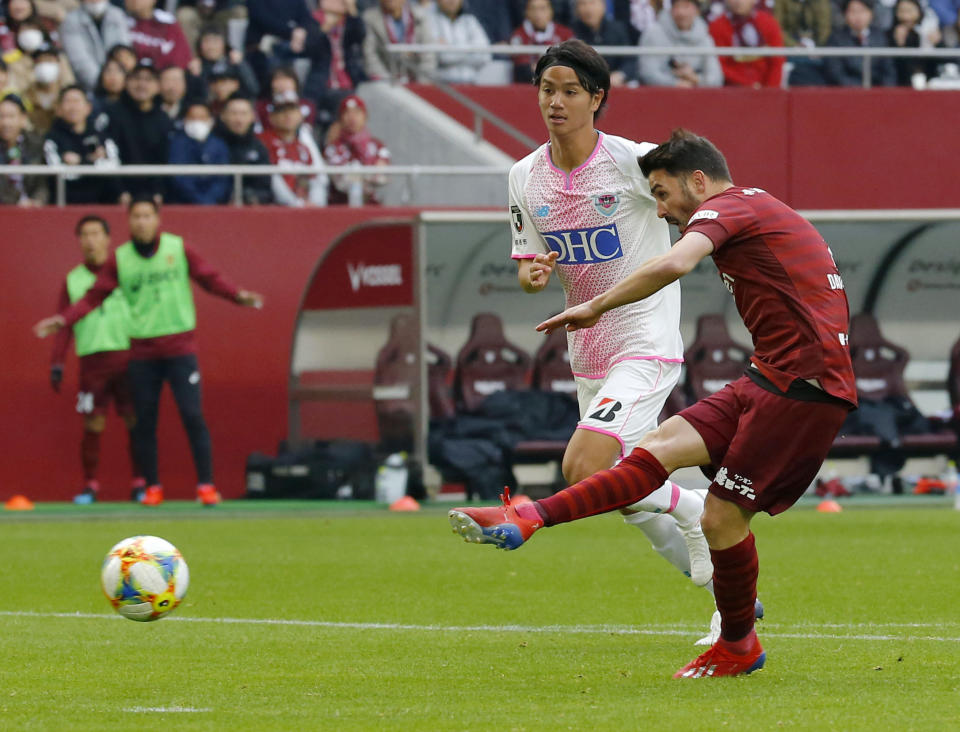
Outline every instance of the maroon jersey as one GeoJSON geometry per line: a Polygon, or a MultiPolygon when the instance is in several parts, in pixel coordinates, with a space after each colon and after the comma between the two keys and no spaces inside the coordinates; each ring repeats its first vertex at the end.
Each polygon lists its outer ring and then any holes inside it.
{"type": "Polygon", "coordinates": [[[706,235],[714,245],[713,258],[725,286],[733,295],[738,310],[754,342],[753,364],[778,388],[785,392],[795,379],[817,380],[826,393],[857,405],[856,387],[848,346],[849,308],[842,281],[830,250],[817,230],[794,210],[760,189],[735,186],[706,200],[691,217],[685,232],[696,231],[706,235]]]}

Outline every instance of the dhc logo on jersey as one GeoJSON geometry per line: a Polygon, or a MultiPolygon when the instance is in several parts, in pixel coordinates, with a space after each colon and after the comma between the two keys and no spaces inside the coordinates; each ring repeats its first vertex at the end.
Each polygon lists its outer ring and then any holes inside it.
{"type": "Polygon", "coordinates": [[[612,223],[608,226],[568,231],[557,231],[545,233],[542,236],[552,251],[558,252],[559,256],[557,262],[563,264],[589,264],[621,258],[623,253],[616,223],[612,223]]]}

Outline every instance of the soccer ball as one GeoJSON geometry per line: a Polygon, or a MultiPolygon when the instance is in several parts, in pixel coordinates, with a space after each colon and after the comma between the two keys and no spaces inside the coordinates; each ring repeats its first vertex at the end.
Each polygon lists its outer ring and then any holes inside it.
{"type": "Polygon", "coordinates": [[[141,622],[157,620],[164,617],[177,607],[185,595],[189,584],[189,570],[178,549],[164,539],[153,536],[135,536],[120,541],[108,553],[104,560],[101,571],[101,584],[106,597],[117,612],[125,618],[141,622]]]}

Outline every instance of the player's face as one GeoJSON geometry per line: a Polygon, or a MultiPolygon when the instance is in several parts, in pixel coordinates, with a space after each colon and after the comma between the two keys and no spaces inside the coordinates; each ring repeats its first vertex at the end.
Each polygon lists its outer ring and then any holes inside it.
{"type": "Polygon", "coordinates": [[[552,66],[545,71],[541,79],[538,96],[541,113],[550,134],[563,135],[574,132],[588,125],[592,130],[594,115],[602,99],[603,91],[591,94],[582,86],[574,70],[565,66],[552,66]]]}
{"type": "Polygon", "coordinates": [[[692,176],[673,176],[662,170],[652,170],[648,178],[652,194],[657,202],[657,213],[659,217],[665,219],[668,223],[676,225],[682,233],[685,229],[693,213],[702,202],[703,198],[698,198],[696,182],[690,180],[692,176]]]}
{"type": "Polygon", "coordinates": [[[98,266],[106,261],[110,241],[109,236],[101,223],[97,221],[89,221],[82,226],[79,235],[79,240],[84,260],[87,264],[98,266]]]}
{"type": "Polygon", "coordinates": [[[129,225],[132,238],[137,241],[144,242],[153,241],[156,236],[159,225],[159,215],[154,206],[149,203],[137,203],[131,209],[129,213],[129,225]]]}

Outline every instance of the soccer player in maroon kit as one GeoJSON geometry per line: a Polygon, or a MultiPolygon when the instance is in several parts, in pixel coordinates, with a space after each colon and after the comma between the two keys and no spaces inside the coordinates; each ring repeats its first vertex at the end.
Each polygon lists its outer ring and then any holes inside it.
{"type": "Polygon", "coordinates": [[[789,508],[811,484],[849,410],[856,407],[856,389],[848,348],[849,309],[841,278],[829,249],[815,228],[785,204],[760,189],[734,186],[723,155],[707,139],[676,129],[671,138],[638,161],[658,203],[658,215],[679,227],[683,235],[668,253],[650,260],[608,291],[541,323],[536,329],[547,332],[565,326],[569,331],[593,326],[605,311],[645,298],[692,270],[705,257],[711,255],[753,340],[755,350],[744,376],[661,424],[622,462],[536,503],[513,505],[506,496],[503,507],[455,509],[449,513],[455,532],[477,542],[514,550],[540,528],[623,508],[653,492],[677,468],[700,465],[712,479],[701,522],[711,550],[717,606],[722,618],[721,637],[710,649],[675,673],[674,678],[699,678],[747,674],[762,667],[766,657],[753,627],[759,561],[749,521],[760,510],[775,515],[789,508]]]}
{"type": "Polygon", "coordinates": [[[131,308],[129,380],[136,408],[137,420],[134,433],[138,461],[148,484],[141,502],[147,505],[157,505],[163,502],[163,491],[158,479],[156,432],[160,394],[165,381],[169,382],[189,441],[197,473],[197,500],[204,505],[215,505],[221,501],[213,483],[210,435],[202,413],[200,374],[196,356],[195,311],[190,281],[194,281],[209,292],[244,306],[261,308],[263,298],[256,293],[240,289],[224,279],[178,236],[161,231],[158,205],[149,194],[141,194],[128,206],[131,241],[117,248],[103,266],[95,282],[81,299],[58,314],[40,321],[33,330],[42,338],[78,321],[103,302],[118,287],[131,308]]]}
{"type": "MultiPolygon", "coordinates": [[[[133,493],[144,491],[145,482],[137,466],[132,433],[136,420],[127,374],[129,355],[129,314],[126,303],[118,296],[94,311],[80,324],[59,331],[55,340],[51,358],[50,381],[52,388],[59,393],[62,381],[66,356],[77,328],[76,347],[79,363],[79,373],[76,409],[83,417],[84,432],[81,441],[81,459],[84,481],[83,491],[74,497],[74,503],[87,504],[96,501],[99,485],[97,478],[100,453],[100,439],[105,427],[107,410],[112,400],[117,414],[122,417],[130,434],[129,446],[133,471],[131,486],[133,493]]],[[[75,230],[83,255],[83,263],[72,270],[63,281],[56,309],[65,310],[92,285],[110,254],[110,236],[108,223],[100,216],[86,215],[78,221],[75,230]]]]}

